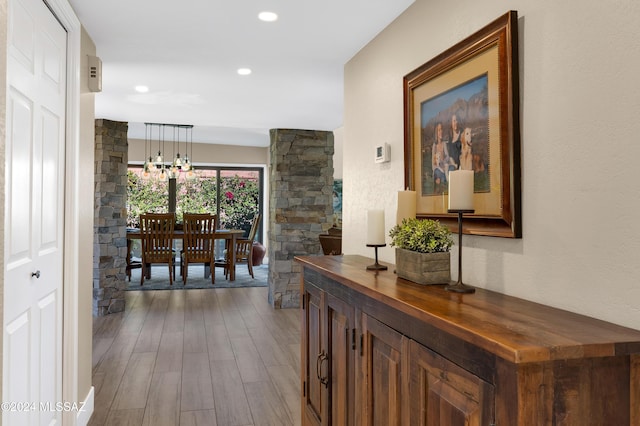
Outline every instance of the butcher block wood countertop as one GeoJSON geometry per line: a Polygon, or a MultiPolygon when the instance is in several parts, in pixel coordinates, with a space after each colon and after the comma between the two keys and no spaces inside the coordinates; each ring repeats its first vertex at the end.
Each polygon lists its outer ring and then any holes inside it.
{"type": "Polygon", "coordinates": [[[336,256],[301,256],[295,258],[304,267],[317,272],[369,298],[373,299],[491,353],[505,360],[516,364],[557,360],[640,354],[640,330],[635,330],[585,316],[479,288],[472,294],[458,294],[445,291],[443,286],[424,286],[399,278],[394,273],[392,264],[387,271],[368,271],[365,267],[373,263],[373,259],[355,255],[336,256]]]}

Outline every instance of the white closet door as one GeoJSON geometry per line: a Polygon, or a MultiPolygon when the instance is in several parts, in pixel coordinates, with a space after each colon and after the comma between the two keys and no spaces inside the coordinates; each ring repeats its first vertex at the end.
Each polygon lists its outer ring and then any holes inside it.
{"type": "Polygon", "coordinates": [[[66,32],[42,0],[8,0],[8,61],[5,224],[5,251],[3,400],[14,404],[15,411],[3,411],[2,425],[61,425],[62,414],[55,405],[62,400],[62,302],[63,276],[64,168],[66,68],[66,32]]]}

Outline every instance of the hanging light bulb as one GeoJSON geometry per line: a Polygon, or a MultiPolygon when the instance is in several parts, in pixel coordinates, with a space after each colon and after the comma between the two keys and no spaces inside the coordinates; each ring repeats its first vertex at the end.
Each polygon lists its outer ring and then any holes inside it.
{"type": "Polygon", "coordinates": [[[179,168],[175,166],[175,164],[171,166],[169,170],[169,178],[175,179],[176,178],[179,176],[180,170],[179,168]]]}
{"type": "Polygon", "coordinates": [[[155,162],[156,168],[164,168],[164,159],[160,146],[162,140],[162,149],[164,149],[164,124],[158,124],[158,153],[155,159],[155,162]],[[160,131],[160,130],[162,130],[162,136],[160,131]]]}
{"type": "Polygon", "coordinates": [[[168,177],[168,174],[165,168],[163,167],[162,167],[158,176],[158,179],[161,181],[167,181],[168,177]]]}
{"type": "Polygon", "coordinates": [[[155,160],[155,166],[158,168],[162,166],[164,162],[164,160],[161,151],[158,151],[158,153],[155,160]]]}
{"type": "Polygon", "coordinates": [[[149,178],[151,174],[150,171],[149,164],[146,160],[143,167],[143,171],[142,175],[143,179],[147,179],[149,178]]]}
{"type": "MultiPolygon", "coordinates": [[[[146,121],[145,126],[146,133],[145,138],[148,134],[149,152],[149,157],[147,162],[148,166],[149,172],[153,172],[160,169],[164,161],[161,150],[160,144],[161,140],[160,129],[160,124],[147,122],[146,121]],[[155,125],[158,127],[158,153],[155,159],[152,155],[153,134],[155,125]]],[[[146,150],[146,144],[145,146],[145,152],[146,150]]]]}
{"type": "Polygon", "coordinates": [[[187,127],[185,139],[185,157],[183,163],[182,169],[187,172],[192,171],[190,179],[195,179],[196,175],[193,171],[194,167],[189,157],[189,142],[191,147],[191,157],[193,157],[193,124],[187,127]]]}
{"type": "Polygon", "coordinates": [[[186,179],[189,180],[195,180],[197,177],[197,175],[195,171],[193,166],[192,165],[188,171],[187,171],[186,175],[186,179]]]}
{"type": "Polygon", "coordinates": [[[145,143],[144,147],[145,151],[145,162],[143,166],[143,170],[142,177],[144,179],[148,179],[150,174],[149,172],[149,168],[148,163],[146,159],[147,153],[147,146],[149,142],[149,127],[147,123],[145,123],[145,143]]]}
{"type": "MultiPolygon", "coordinates": [[[[191,166],[189,161],[188,152],[188,140],[186,136],[185,137],[185,155],[183,160],[182,161],[181,167],[183,171],[187,172],[190,170],[191,166]]],[[[187,127],[187,131],[188,133],[188,129],[187,127]]]]}
{"type": "Polygon", "coordinates": [[[173,146],[174,158],[172,164],[172,170],[179,174],[179,170],[182,165],[182,160],[179,153],[180,147],[180,133],[181,125],[175,125],[173,128],[173,146]],[[176,151],[176,142],[177,144],[177,154],[176,151]],[[175,136],[177,131],[177,137],[175,136]]]}

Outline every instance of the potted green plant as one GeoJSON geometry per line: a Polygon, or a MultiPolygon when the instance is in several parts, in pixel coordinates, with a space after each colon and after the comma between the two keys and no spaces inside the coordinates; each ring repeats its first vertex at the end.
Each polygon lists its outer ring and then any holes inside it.
{"type": "Polygon", "coordinates": [[[450,229],[437,220],[409,218],[403,220],[401,224],[395,226],[390,230],[389,235],[392,239],[391,246],[396,248],[396,272],[399,277],[421,284],[448,284],[450,280],[450,249],[453,244],[450,229]]]}

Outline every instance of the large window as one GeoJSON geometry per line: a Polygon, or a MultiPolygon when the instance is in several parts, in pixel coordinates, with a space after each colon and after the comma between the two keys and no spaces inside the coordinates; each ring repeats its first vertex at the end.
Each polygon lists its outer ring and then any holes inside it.
{"type": "MultiPolygon", "coordinates": [[[[259,168],[209,168],[199,167],[196,179],[188,180],[183,172],[176,180],[163,182],[153,177],[144,179],[142,167],[130,166],[128,170],[128,178],[127,227],[138,227],[140,214],[146,212],[168,212],[171,206],[175,206],[177,221],[181,223],[183,212],[218,214],[220,228],[235,229],[243,229],[247,235],[251,226],[254,216],[263,211],[263,170],[259,168]]],[[[262,241],[262,236],[260,231],[257,237],[258,241],[262,241]]]]}

